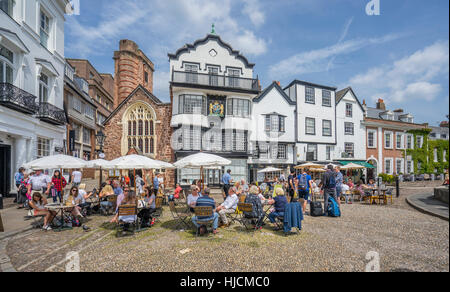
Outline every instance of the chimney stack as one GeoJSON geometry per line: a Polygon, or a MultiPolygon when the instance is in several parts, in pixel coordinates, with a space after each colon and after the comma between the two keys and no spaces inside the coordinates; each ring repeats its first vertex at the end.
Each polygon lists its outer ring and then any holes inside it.
{"type": "Polygon", "coordinates": [[[444,127],[448,128],[449,126],[449,122],[448,121],[444,121],[440,123],[440,127],[444,127]]]}
{"type": "Polygon", "coordinates": [[[384,111],[386,110],[386,106],[383,99],[379,98],[381,99],[378,99],[378,101],[376,105],[376,108],[380,110],[384,110],[384,111]]]}
{"type": "Polygon", "coordinates": [[[396,113],[402,113],[405,111],[402,109],[397,109],[393,111],[396,113]]]}

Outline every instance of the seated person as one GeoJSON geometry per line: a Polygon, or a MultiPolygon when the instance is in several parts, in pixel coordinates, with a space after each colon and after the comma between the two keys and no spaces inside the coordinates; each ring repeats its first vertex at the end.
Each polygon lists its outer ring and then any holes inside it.
{"type": "Polygon", "coordinates": [[[274,212],[270,213],[268,217],[271,223],[274,224],[277,217],[284,217],[285,208],[288,203],[286,196],[284,195],[284,191],[281,189],[277,189],[276,192],[277,192],[277,196],[273,199],[269,201],[269,204],[274,205],[274,212]]]}
{"type": "Polygon", "coordinates": [[[226,215],[227,214],[231,214],[235,213],[239,200],[239,199],[236,194],[236,190],[234,186],[229,189],[228,195],[226,199],[216,210],[220,217],[224,227],[229,227],[230,224],[226,215]]]}
{"type": "Polygon", "coordinates": [[[45,216],[44,219],[44,224],[42,229],[47,231],[52,229],[50,226],[51,223],[56,216],[57,213],[54,211],[50,211],[45,208],[45,205],[47,205],[47,199],[42,196],[40,192],[34,192],[32,196],[32,198],[29,202],[30,207],[33,209],[33,215],[36,216],[45,216]]]}
{"type": "Polygon", "coordinates": [[[81,207],[78,205],[84,203],[84,200],[82,196],[80,196],[78,187],[74,185],[71,189],[70,188],[69,194],[66,200],[66,206],[73,206],[73,208],[69,209],[66,211],[70,211],[72,215],[76,218],[83,218],[82,214],[81,213],[81,207]]]}
{"type": "Polygon", "coordinates": [[[187,199],[187,203],[189,207],[191,212],[193,213],[194,211],[194,209],[193,209],[196,205],[196,203],[200,196],[199,194],[200,188],[195,185],[191,185],[191,193],[188,197],[187,199]]]}
{"type": "Polygon", "coordinates": [[[245,199],[245,203],[254,205],[253,206],[253,212],[244,212],[244,216],[247,218],[255,219],[253,223],[260,226],[262,222],[261,222],[264,216],[264,212],[261,201],[260,197],[258,195],[259,192],[257,187],[252,187],[249,192],[245,199]]]}
{"type": "Polygon", "coordinates": [[[341,188],[343,196],[345,196],[346,205],[347,204],[352,204],[353,202],[353,198],[351,194],[350,188],[347,183],[343,183],[341,188]],[[349,198],[352,201],[350,202],[349,203],[349,198]]]}
{"type": "Polygon", "coordinates": [[[263,205],[266,205],[267,203],[267,201],[263,194],[262,190],[260,190],[262,189],[258,187],[258,196],[261,201],[262,206],[263,205]]]}
{"type": "Polygon", "coordinates": [[[100,207],[103,213],[106,214],[113,208],[113,203],[107,200],[107,197],[110,196],[114,195],[114,191],[111,185],[107,184],[104,184],[99,194],[100,203],[100,207]]]}
{"type": "Polygon", "coordinates": [[[156,196],[155,196],[152,188],[151,187],[147,187],[144,189],[145,193],[144,199],[145,205],[146,207],[141,210],[138,215],[142,222],[141,227],[145,228],[153,226],[155,222],[155,218],[152,217],[152,215],[156,210],[156,196]]]}
{"type": "MultiPolygon", "coordinates": [[[[374,180],[372,179],[370,179],[368,184],[367,187],[370,188],[376,188],[376,185],[374,180]]],[[[361,182],[362,184],[362,181],[361,182]]]]}
{"type": "Polygon", "coordinates": [[[86,200],[94,196],[93,192],[87,193],[85,189],[86,188],[86,184],[83,183],[79,185],[79,188],[78,197],[75,199],[78,200],[78,204],[77,205],[82,209],[86,209],[86,210],[90,209],[91,205],[91,203],[88,203],[86,200]]]}
{"type": "MultiPolygon", "coordinates": [[[[116,214],[114,217],[111,221],[111,223],[116,222],[118,222],[118,207],[123,204],[122,203],[127,196],[131,191],[129,187],[125,187],[125,188],[122,193],[121,193],[117,196],[116,205],[115,215],[116,214]]],[[[134,197],[136,200],[136,196],[134,192],[134,197]]]]}
{"type": "Polygon", "coordinates": [[[353,190],[354,188],[354,184],[351,178],[349,178],[347,184],[349,186],[350,190],[353,190]]]}
{"type": "Polygon", "coordinates": [[[213,220],[213,234],[216,234],[217,232],[219,216],[217,212],[215,212],[216,207],[215,200],[211,197],[210,196],[210,191],[207,187],[204,191],[202,196],[197,199],[195,203],[195,207],[210,207],[213,209],[213,213],[212,217],[200,217],[194,216],[192,219],[193,224],[199,229],[202,226],[196,221],[201,220],[213,220]]]}
{"type": "MultiPolygon", "coordinates": [[[[118,205],[119,206],[126,205],[136,205],[137,201],[136,200],[136,196],[135,192],[131,191],[127,188],[126,188],[124,192],[123,198],[118,205]]],[[[125,223],[124,226],[124,230],[128,230],[129,224],[136,222],[137,216],[138,215],[132,215],[118,216],[118,211],[119,207],[118,207],[116,213],[116,222],[121,222],[125,223]]]]}

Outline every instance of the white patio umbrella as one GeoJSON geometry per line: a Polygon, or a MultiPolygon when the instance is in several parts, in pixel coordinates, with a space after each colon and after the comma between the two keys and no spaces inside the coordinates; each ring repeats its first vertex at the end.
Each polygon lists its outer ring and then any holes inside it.
{"type": "MultiPolygon", "coordinates": [[[[129,155],[120,157],[105,164],[104,167],[106,169],[117,169],[121,170],[126,169],[134,169],[134,178],[135,176],[136,169],[171,169],[176,168],[172,164],[164,162],[151,159],[145,156],[139,155],[129,155]]],[[[136,190],[136,180],[135,183],[135,192],[136,190]]]]}
{"type": "Polygon", "coordinates": [[[293,167],[296,169],[313,168],[323,168],[323,165],[319,164],[316,164],[314,163],[309,162],[307,163],[293,167]]]}
{"type": "Polygon", "coordinates": [[[341,167],[341,169],[346,170],[354,170],[367,168],[365,167],[364,166],[353,163],[350,163],[346,165],[341,167]]]}
{"type": "MultiPolygon", "coordinates": [[[[62,173],[63,175],[62,169],[79,169],[86,168],[87,164],[85,160],[71,156],[61,154],[57,154],[59,155],[48,156],[29,162],[24,164],[23,167],[27,169],[39,170],[50,169],[59,169],[62,177],[62,173]]],[[[61,182],[61,189],[63,189],[62,184],[62,179],[61,182]]]]}
{"type": "Polygon", "coordinates": [[[66,155],[58,154],[59,155],[47,156],[24,164],[23,167],[27,169],[39,170],[48,169],[73,169],[86,168],[87,162],[79,158],[74,157],[66,155]]]}
{"type": "Polygon", "coordinates": [[[174,166],[178,168],[198,168],[219,167],[229,165],[231,164],[231,161],[222,157],[216,155],[204,153],[201,152],[196,154],[186,157],[174,163],[174,166]]]}
{"type": "Polygon", "coordinates": [[[200,169],[200,172],[202,184],[202,190],[203,188],[203,170],[204,168],[208,169],[230,165],[232,162],[229,160],[219,156],[200,152],[196,154],[186,157],[174,163],[174,166],[179,169],[186,168],[200,169]]]}
{"type": "Polygon", "coordinates": [[[264,173],[279,172],[283,170],[281,169],[280,169],[272,167],[268,167],[264,169],[263,169],[257,172],[260,173],[264,173]]]}

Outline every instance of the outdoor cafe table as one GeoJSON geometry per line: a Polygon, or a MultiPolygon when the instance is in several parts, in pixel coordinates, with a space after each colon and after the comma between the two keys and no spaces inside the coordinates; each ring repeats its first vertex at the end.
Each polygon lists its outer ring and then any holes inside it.
{"type": "MultiPolygon", "coordinates": [[[[370,191],[372,191],[374,197],[377,192],[379,197],[381,193],[383,196],[384,197],[385,197],[386,191],[389,189],[385,188],[370,188],[370,191]]],[[[387,202],[386,199],[385,202],[387,202]]]]}
{"type": "MultiPolygon", "coordinates": [[[[67,206],[57,203],[50,203],[45,206],[46,209],[50,211],[54,211],[57,213],[61,212],[61,226],[58,228],[60,232],[61,231],[64,229],[64,214],[69,212],[73,211],[71,210],[76,206],[67,206]]],[[[71,229],[70,226],[69,228],[65,228],[67,229],[71,229]]]]}

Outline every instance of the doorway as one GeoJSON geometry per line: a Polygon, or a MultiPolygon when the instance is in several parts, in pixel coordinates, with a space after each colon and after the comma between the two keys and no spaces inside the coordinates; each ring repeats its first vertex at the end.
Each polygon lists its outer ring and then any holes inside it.
{"type": "Polygon", "coordinates": [[[221,170],[212,169],[208,169],[207,171],[206,169],[207,178],[207,182],[208,186],[218,186],[220,185],[221,171],[221,170]]]}
{"type": "Polygon", "coordinates": [[[0,143],[0,193],[4,197],[10,196],[9,195],[9,194],[11,187],[10,182],[11,184],[11,146],[7,145],[1,145],[0,143]]]}

